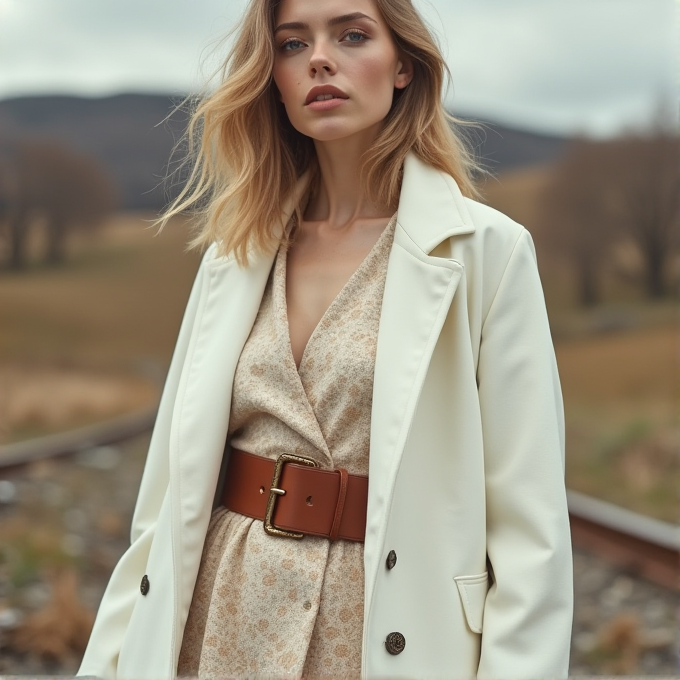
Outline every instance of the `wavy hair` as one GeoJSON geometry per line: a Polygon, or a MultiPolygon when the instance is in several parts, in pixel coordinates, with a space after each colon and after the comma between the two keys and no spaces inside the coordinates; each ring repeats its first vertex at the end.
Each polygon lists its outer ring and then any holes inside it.
{"type": "MultiPolygon", "coordinates": [[[[285,204],[301,219],[302,199],[294,193],[301,177],[308,172],[307,190],[314,190],[320,178],[313,140],[294,129],[279,98],[272,76],[275,51],[273,36],[276,6],[280,0],[251,0],[229,54],[221,69],[220,85],[195,105],[186,134],[191,169],[186,185],[158,220],[161,229],[171,217],[190,209],[199,219],[190,247],[204,247],[217,240],[221,254],[234,256],[240,265],[247,265],[250,250],[257,252],[274,247],[281,239],[285,204]]],[[[428,164],[454,177],[464,195],[477,196],[472,177],[477,167],[472,154],[456,130],[465,124],[447,113],[441,99],[446,76],[451,77],[438,46],[410,0],[374,0],[391,30],[398,49],[413,59],[414,77],[405,89],[395,89],[393,104],[381,130],[363,157],[361,173],[369,197],[378,204],[397,206],[404,160],[409,149],[428,164]]]]}

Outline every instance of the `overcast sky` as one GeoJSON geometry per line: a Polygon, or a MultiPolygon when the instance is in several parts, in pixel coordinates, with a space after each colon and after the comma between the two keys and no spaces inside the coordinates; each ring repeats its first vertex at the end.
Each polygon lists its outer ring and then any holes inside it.
{"type": "MultiPolygon", "coordinates": [[[[538,131],[568,134],[610,135],[629,127],[638,127],[651,119],[663,100],[677,108],[680,61],[675,45],[678,37],[680,0],[413,0],[437,33],[453,75],[453,90],[448,100],[454,111],[538,131]]],[[[94,96],[130,91],[180,93],[196,88],[202,78],[199,64],[213,43],[235,23],[246,0],[0,0],[0,98],[41,93],[64,93],[94,96]]]]}

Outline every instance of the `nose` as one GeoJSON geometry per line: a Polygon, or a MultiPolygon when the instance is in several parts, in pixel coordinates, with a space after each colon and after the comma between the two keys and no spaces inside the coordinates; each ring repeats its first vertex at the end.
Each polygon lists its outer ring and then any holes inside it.
{"type": "Polygon", "coordinates": [[[321,43],[317,43],[310,57],[309,64],[310,75],[314,76],[322,72],[333,74],[336,69],[336,65],[330,55],[328,46],[321,43]]]}

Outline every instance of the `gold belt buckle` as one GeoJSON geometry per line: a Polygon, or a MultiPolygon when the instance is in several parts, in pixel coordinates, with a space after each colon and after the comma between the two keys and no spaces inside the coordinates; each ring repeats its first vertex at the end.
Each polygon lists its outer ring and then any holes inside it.
{"type": "Polygon", "coordinates": [[[276,461],[269,494],[264,521],[264,529],[266,533],[273,536],[288,537],[298,539],[303,538],[304,534],[284,530],[275,526],[272,521],[277,497],[285,495],[286,491],[277,487],[278,486],[284,465],[289,462],[312,467],[319,467],[318,463],[313,459],[301,456],[290,454],[281,454],[276,461]]]}

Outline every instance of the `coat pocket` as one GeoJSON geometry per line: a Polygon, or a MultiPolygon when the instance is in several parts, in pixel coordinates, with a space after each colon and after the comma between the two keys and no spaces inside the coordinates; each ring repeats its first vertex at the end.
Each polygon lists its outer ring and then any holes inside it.
{"type": "Polygon", "coordinates": [[[482,633],[485,600],[489,586],[488,579],[488,572],[475,575],[469,575],[454,577],[462,603],[468,627],[472,632],[480,634],[482,633]]]}

